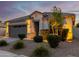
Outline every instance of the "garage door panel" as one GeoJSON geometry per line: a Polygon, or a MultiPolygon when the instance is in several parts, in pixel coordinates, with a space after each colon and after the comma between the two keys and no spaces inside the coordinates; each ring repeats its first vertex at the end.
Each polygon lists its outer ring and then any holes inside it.
{"type": "Polygon", "coordinates": [[[11,26],[10,29],[10,37],[18,37],[18,34],[26,34],[26,28],[28,27],[24,26],[11,26]]]}

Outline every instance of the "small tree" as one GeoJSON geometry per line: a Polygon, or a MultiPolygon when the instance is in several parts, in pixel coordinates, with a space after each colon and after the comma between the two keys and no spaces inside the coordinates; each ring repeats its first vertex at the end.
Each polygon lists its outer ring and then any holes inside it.
{"type": "Polygon", "coordinates": [[[53,32],[54,35],[54,33],[55,27],[57,31],[59,29],[62,28],[63,21],[62,12],[61,14],[61,9],[56,7],[56,5],[53,9],[52,16],[49,20],[49,24],[53,32]],[[59,28],[59,27],[60,27],[61,28],[59,28]]]}

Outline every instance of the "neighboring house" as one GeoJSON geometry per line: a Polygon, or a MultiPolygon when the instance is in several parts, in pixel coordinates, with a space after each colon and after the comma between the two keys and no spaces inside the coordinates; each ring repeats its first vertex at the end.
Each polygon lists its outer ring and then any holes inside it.
{"type": "MultiPolygon", "coordinates": [[[[28,38],[31,38],[32,39],[35,35],[39,33],[41,35],[42,30],[44,33],[44,30],[46,35],[46,33],[49,29],[49,22],[48,21],[50,20],[47,20],[51,17],[52,13],[50,12],[44,12],[44,13],[37,11],[36,11],[31,14],[27,16],[22,17],[7,21],[6,24],[7,24],[6,29],[7,27],[7,31],[6,31],[9,37],[18,37],[18,34],[26,34],[27,39],[28,38]],[[28,18],[29,17],[31,18],[28,18]]],[[[68,28],[69,29],[68,38],[66,39],[72,39],[73,37],[72,28],[75,22],[75,15],[70,13],[62,13],[62,14],[64,18],[64,23],[63,21],[64,25],[63,23],[63,28],[68,28]]]]}
{"type": "Polygon", "coordinates": [[[1,20],[0,23],[0,37],[6,36],[5,35],[5,31],[6,27],[4,23],[3,24],[1,20]]]}

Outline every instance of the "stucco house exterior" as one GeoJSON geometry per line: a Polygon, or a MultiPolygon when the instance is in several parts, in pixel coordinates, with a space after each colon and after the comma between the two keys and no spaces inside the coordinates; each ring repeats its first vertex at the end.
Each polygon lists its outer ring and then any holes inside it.
{"type": "MultiPolygon", "coordinates": [[[[29,41],[31,39],[32,41],[32,39],[35,35],[39,33],[39,35],[42,35],[41,33],[42,33],[42,31],[45,32],[45,33],[43,33],[43,35],[45,34],[46,35],[46,32],[49,30],[49,22],[48,21],[50,20],[47,20],[51,17],[52,13],[50,12],[43,12],[43,13],[38,11],[34,11],[34,12],[27,16],[22,17],[10,20],[9,19],[6,23],[6,36],[11,37],[18,37],[18,34],[22,34],[20,33],[25,34],[26,34],[26,38],[29,38],[29,41]]],[[[73,36],[72,29],[74,25],[75,21],[75,14],[67,13],[62,13],[64,18],[64,23],[63,21],[64,25],[63,23],[63,28],[65,28],[69,29],[67,40],[69,39],[73,39],[73,36]]]]}

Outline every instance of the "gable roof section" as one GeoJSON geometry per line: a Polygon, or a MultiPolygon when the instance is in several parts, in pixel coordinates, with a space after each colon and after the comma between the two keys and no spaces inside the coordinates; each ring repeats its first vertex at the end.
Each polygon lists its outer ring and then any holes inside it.
{"type": "Polygon", "coordinates": [[[21,17],[10,20],[8,21],[11,23],[22,22],[26,21],[27,18],[31,16],[29,15],[27,16],[21,17]]]}
{"type": "Polygon", "coordinates": [[[28,17],[32,18],[31,17],[31,15],[35,14],[33,13],[38,13],[42,14],[42,13],[38,11],[35,11],[33,12],[29,15],[17,18],[7,21],[11,23],[21,22],[25,22],[28,17]]]}
{"type": "MultiPolygon", "coordinates": [[[[68,16],[72,15],[75,16],[75,14],[71,13],[62,13],[63,16],[68,16]]],[[[45,14],[46,16],[46,14],[50,17],[52,14],[52,12],[45,12],[42,14],[45,14]]]]}
{"type": "Polygon", "coordinates": [[[35,11],[30,14],[32,15],[36,13],[44,14],[43,13],[39,11],[35,11]]]}

